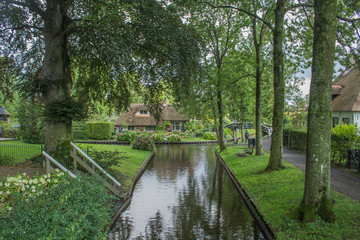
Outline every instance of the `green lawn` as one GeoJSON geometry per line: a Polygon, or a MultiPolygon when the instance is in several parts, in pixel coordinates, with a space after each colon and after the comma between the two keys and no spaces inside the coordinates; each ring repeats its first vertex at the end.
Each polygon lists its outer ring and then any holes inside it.
{"type": "Polygon", "coordinates": [[[269,157],[269,153],[262,156],[250,156],[243,158],[236,155],[237,153],[244,152],[242,148],[238,146],[228,147],[221,155],[233,171],[238,180],[249,192],[264,218],[270,225],[274,231],[277,239],[360,239],[360,204],[353,200],[333,190],[332,195],[335,201],[334,208],[333,208],[337,218],[335,223],[327,223],[318,218],[314,222],[304,225],[302,225],[289,217],[289,213],[297,207],[302,199],[304,188],[304,180],[305,176],[304,172],[290,164],[285,162],[286,169],[280,171],[270,172],[263,172],[267,165],[269,157]]]}
{"type": "MultiPolygon", "coordinates": [[[[85,149],[89,146],[90,151],[89,152],[90,157],[95,156],[90,152],[94,149],[97,151],[118,151],[121,158],[120,160],[110,166],[103,167],[104,169],[110,172],[113,176],[115,178],[123,185],[124,189],[129,189],[132,185],[135,176],[136,176],[139,169],[141,165],[148,156],[152,153],[151,151],[137,150],[133,149],[127,145],[112,145],[90,144],[83,144],[77,143],[79,144],[75,144],[81,148],[81,149],[85,149]]],[[[97,160],[94,158],[95,162],[97,160]]]]}
{"type": "Polygon", "coordinates": [[[25,161],[25,159],[28,159],[41,155],[41,145],[39,144],[33,144],[25,143],[21,141],[4,141],[0,142],[0,153],[1,158],[0,160],[1,166],[13,166],[17,164],[21,163],[25,161]]]}
{"type": "MultiPolygon", "coordinates": [[[[102,166],[105,170],[109,172],[123,185],[124,189],[127,189],[132,186],[132,182],[138,171],[140,166],[144,161],[151,153],[151,151],[136,150],[126,145],[112,145],[90,144],[78,144],[77,145],[86,152],[87,147],[89,147],[89,155],[96,160],[91,152],[92,150],[101,151],[112,151],[110,152],[118,151],[120,157],[119,161],[115,162],[102,166]]],[[[41,144],[31,144],[25,143],[21,141],[6,141],[0,142],[1,160],[1,166],[7,165],[8,166],[15,165],[19,163],[24,162],[26,158],[30,158],[41,154],[41,144]]]]}

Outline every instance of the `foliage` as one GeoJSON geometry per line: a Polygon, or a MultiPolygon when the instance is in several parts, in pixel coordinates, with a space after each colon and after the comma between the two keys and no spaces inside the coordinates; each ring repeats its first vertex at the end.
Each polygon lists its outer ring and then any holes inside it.
{"type": "Polygon", "coordinates": [[[211,140],[217,140],[217,137],[215,133],[213,132],[207,132],[203,135],[204,139],[211,140]]]}
{"type": "Polygon", "coordinates": [[[94,178],[86,175],[73,179],[67,178],[67,181],[62,181],[56,186],[45,191],[41,194],[30,201],[23,199],[17,194],[18,201],[10,212],[9,216],[1,218],[0,231],[5,239],[40,239],[44,238],[59,239],[106,239],[106,234],[103,230],[110,220],[109,212],[111,205],[108,203],[111,197],[107,192],[106,188],[94,178]]]}
{"type": "Polygon", "coordinates": [[[165,127],[163,126],[156,126],[155,131],[158,132],[164,132],[165,131],[165,127]]]}
{"type": "Polygon", "coordinates": [[[110,137],[114,127],[113,124],[114,123],[106,122],[87,122],[85,125],[86,130],[90,139],[104,140],[108,140],[110,137]]]}
{"type": "Polygon", "coordinates": [[[359,203],[334,191],[330,194],[334,197],[335,203],[333,207],[337,218],[335,223],[327,223],[318,218],[314,219],[314,222],[307,224],[301,224],[291,218],[288,213],[300,202],[303,196],[304,186],[304,172],[285,161],[285,170],[268,172],[263,170],[268,165],[269,153],[262,156],[249,156],[244,158],[240,158],[236,155],[245,149],[237,146],[235,147],[230,146],[220,154],[235,174],[235,176],[242,185],[249,193],[256,204],[262,216],[264,216],[265,220],[275,232],[275,238],[280,240],[295,239],[302,239],[306,240],[319,239],[360,239],[360,229],[354,226],[359,226],[360,222],[359,216],[360,212],[359,203]]]}
{"type": "Polygon", "coordinates": [[[98,164],[113,176],[117,173],[111,168],[116,165],[119,166],[127,157],[125,152],[121,152],[117,150],[113,151],[109,150],[101,150],[99,151],[95,149],[97,148],[91,147],[90,151],[89,149],[89,154],[92,159],[95,159],[98,164]]]}
{"type": "Polygon", "coordinates": [[[346,125],[338,125],[333,128],[332,127],[331,144],[331,149],[332,163],[336,163],[340,166],[341,165],[346,165],[347,156],[347,152],[350,147],[350,149],[359,148],[360,144],[360,133],[358,128],[352,124],[348,125],[344,124],[346,125]]]}
{"type": "Polygon", "coordinates": [[[163,126],[163,127],[165,131],[169,131],[170,127],[171,126],[170,121],[164,121],[163,126]]]}
{"type": "Polygon", "coordinates": [[[214,120],[210,119],[206,119],[208,120],[205,120],[204,124],[203,127],[204,125],[204,130],[206,130],[210,132],[215,130],[215,125],[214,120]]]}
{"type": "Polygon", "coordinates": [[[38,101],[34,101],[22,100],[18,107],[17,112],[16,118],[18,119],[20,125],[19,132],[19,136],[23,141],[31,143],[44,143],[45,136],[44,125],[43,108],[43,104],[39,103],[38,101]]]}
{"type": "Polygon", "coordinates": [[[134,141],[136,134],[136,132],[128,131],[124,131],[120,133],[119,132],[117,139],[117,141],[130,141],[130,142],[134,141]]]}
{"type": "Polygon", "coordinates": [[[284,129],[284,135],[289,135],[290,139],[290,147],[294,149],[299,150],[304,153],[305,153],[306,149],[307,137],[306,131],[302,130],[290,129],[284,129]]]}
{"type": "MultiPolygon", "coordinates": [[[[138,172],[140,167],[144,161],[151,153],[150,151],[146,151],[142,150],[132,149],[131,146],[123,145],[116,145],[94,144],[77,144],[81,149],[85,149],[88,147],[93,150],[100,152],[106,151],[121,152],[121,157],[118,162],[113,161],[114,165],[103,168],[107,171],[112,172],[112,176],[119,181],[122,185],[122,189],[125,191],[129,191],[133,185],[133,181],[136,176],[138,172]]],[[[93,160],[98,160],[92,155],[92,151],[89,151],[90,157],[94,157],[93,160]]]]}
{"type": "Polygon", "coordinates": [[[46,121],[55,122],[60,122],[69,123],[72,121],[80,121],[85,119],[87,115],[87,110],[84,104],[84,103],[77,101],[74,99],[70,97],[66,97],[66,98],[57,99],[57,100],[52,102],[52,103],[46,105],[45,112],[44,111],[46,121]]]}
{"type": "Polygon", "coordinates": [[[145,133],[137,135],[136,136],[133,142],[132,142],[131,146],[133,149],[148,150],[153,150],[155,147],[154,141],[150,135],[145,133]]]}
{"type": "Polygon", "coordinates": [[[158,132],[152,135],[152,139],[156,142],[166,141],[165,140],[165,139],[167,135],[167,134],[164,133],[166,132],[158,132]]]}
{"type": "Polygon", "coordinates": [[[186,122],[185,125],[185,130],[189,132],[194,134],[202,132],[203,128],[204,130],[204,125],[201,124],[201,121],[197,120],[193,120],[189,122],[186,122]]]}
{"type": "Polygon", "coordinates": [[[80,140],[85,140],[89,139],[89,136],[87,131],[85,130],[73,130],[73,139],[80,140]]]}
{"type": "Polygon", "coordinates": [[[169,134],[165,136],[165,140],[169,141],[170,142],[180,142],[182,139],[181,135],[177,134],[170,133],[172,134],[169,134]]]}
{"type": "Polygon", "coordinates": [[[225,137],[228,138],[233,138],[233,131],[229,128],[225,128],[224,133],[225,137]]]}
{"type": "Polygon", "coordinates": [[[3,137],[6,138],[17,138],[18,136],[18,131],[19,133],[18,129],[14,128],[12,129],[4,129],[3,132],[3,137]]]}
{"type": "Polygon", "coordinates": [[[7,177],[4,182],[0,182],[0,211],[2,214],[6,214],[10,212],[15,204],[15,194],[20,194],[22,199],[27,201],[32,200],[37,196],[43,193],[45,189],[48,189],[57,186],[60,182],[65,180],[64,178],[65,174],[57,169],[54,174],[49,174],[40,176],[36,176],[30,179],[24,172],[22,175],[18,174],[14,177],[7,177]]]}

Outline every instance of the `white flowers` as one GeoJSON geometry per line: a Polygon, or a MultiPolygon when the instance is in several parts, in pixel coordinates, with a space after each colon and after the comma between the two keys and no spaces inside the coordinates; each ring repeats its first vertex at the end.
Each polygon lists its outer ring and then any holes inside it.
{"type": "Polygon", "coordinates": [[[11,210],[11,206],[13,206],[14,202],[17,198],[12,195],[15,194],[20,193],[23,200],[29,201],[36,196],[43,194],[45,189],[51,188],[57,185],[61,180],[65,174],[59,170],[57,168],[52,176],[50,173],[41,176],[37,176],[33,178],[29,178],[26,174],[19,174],[15,177],[7,177],[5,182],[0,182],[0,211],[5,213],[11,210]]]}

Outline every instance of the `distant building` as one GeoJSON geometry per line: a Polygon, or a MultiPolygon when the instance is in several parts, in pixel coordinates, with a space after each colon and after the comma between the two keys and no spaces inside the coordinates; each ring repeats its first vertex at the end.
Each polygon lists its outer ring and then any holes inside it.
{"type": "Polygon", "coordinates": [[[163,125],[164,121],[170,121],[170,131],[185,131],[185,123],[190,120],[187,116],[176,111],[174,107],[170,104],[165,103],[163,106],[163,112],[161,121],[157,124],[155,120],[151,115],[147,107],[143,104],[131,104],[129,108],[116,119],[114,124],[115,126],[115,132],[120,132],[126,130],[140,130],[155,131],[156,126],[163,125]]]}
{"type": "Polygon", "coordinates": [[[9,112],[2,106],[0,106],[0,121],[5,121],[7,122],[9,117],[11,116],[9,112]]]}
{"type": "Polygon", "coordinates": [[[335,126],[341,124],[356,124],[360,127],[360,70],[356,68],[352,68],[347,70],[342,73],[333,81],[332,86],[332,125],[335,126]]]}

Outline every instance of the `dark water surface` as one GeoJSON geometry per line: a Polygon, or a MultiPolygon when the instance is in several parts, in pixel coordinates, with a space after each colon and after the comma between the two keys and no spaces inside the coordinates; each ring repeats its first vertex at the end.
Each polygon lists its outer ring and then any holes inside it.
{"type": "Polygon", "coordinates": [[[233,186],[226,173],[216,159],[214,152],[214,145],[163,145],[157,147],[157,154],[137,184],[131,203],[127,210],[122,213],[113,226],[109,235],[109,239],[181,239],[185,240],[202,239],[264,239],[262,234],[252,218],[240,196],[233,186]]]}

